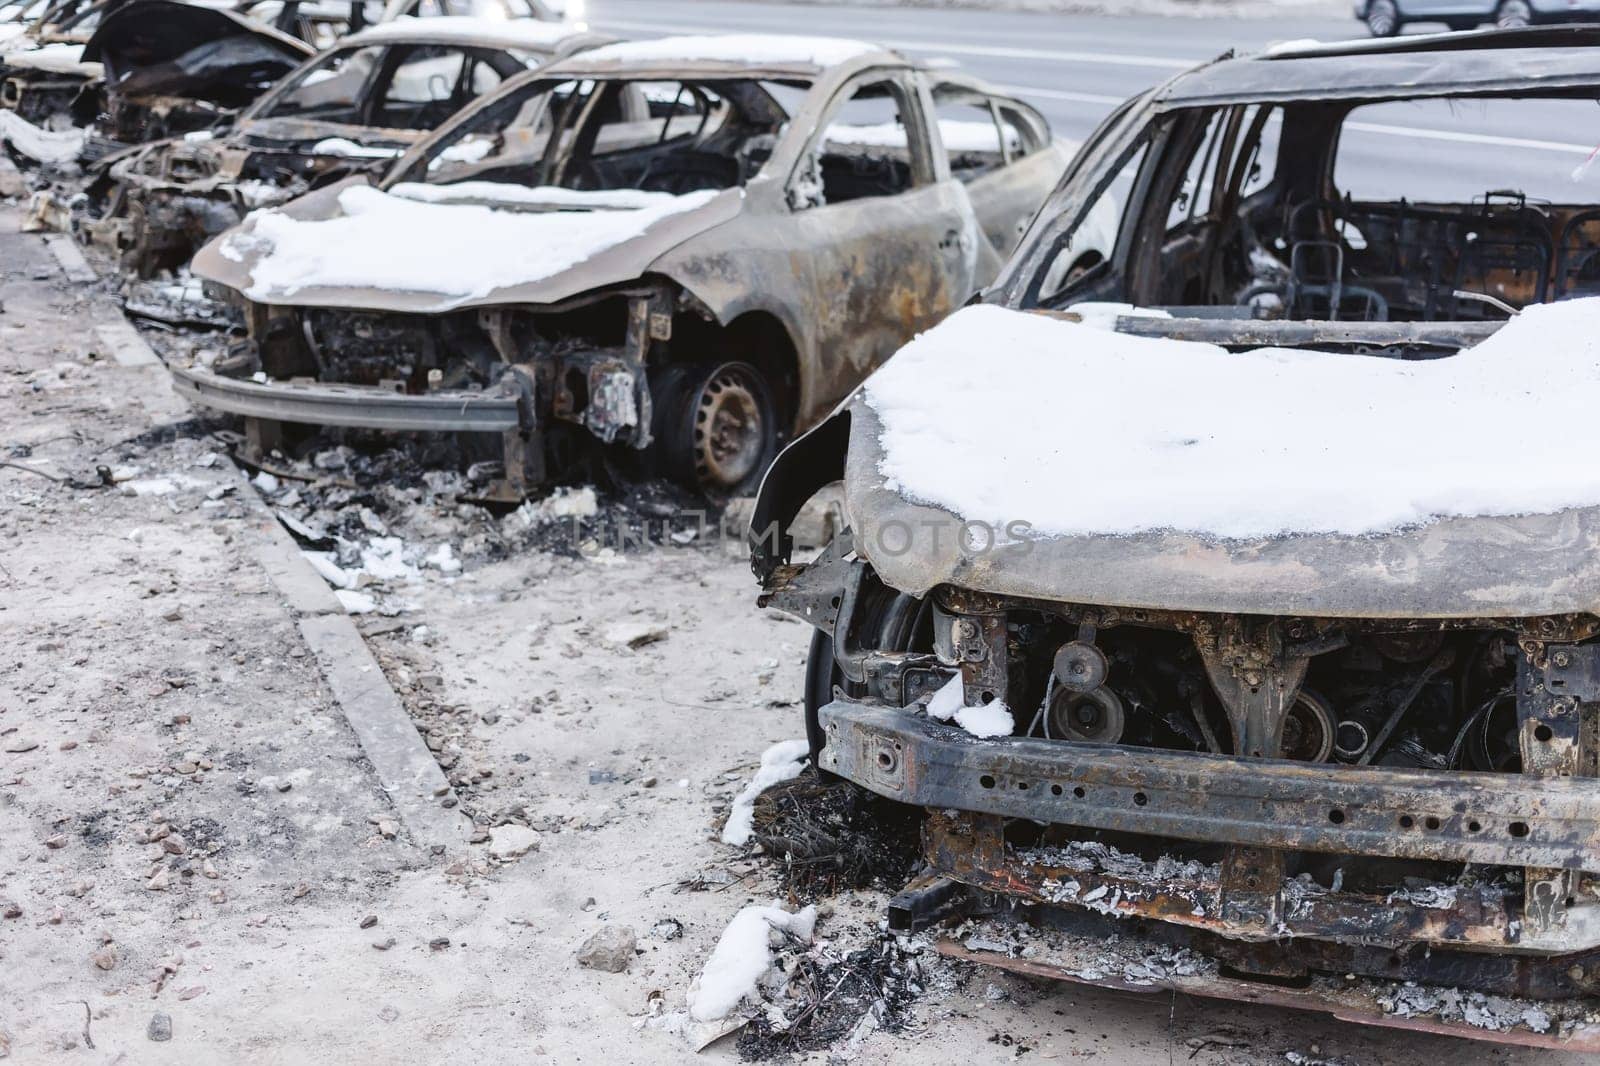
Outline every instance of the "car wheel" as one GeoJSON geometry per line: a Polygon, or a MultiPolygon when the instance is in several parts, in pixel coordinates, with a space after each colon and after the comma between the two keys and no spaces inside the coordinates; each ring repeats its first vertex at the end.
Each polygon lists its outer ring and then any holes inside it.
{"type": "MultiPolygon", "coordinates": [[[[854,638],[861,645],[890,652],[931,649],[931,636],[924,621],[923,601],[869,582],[872,588],[862,590],[869,600],[859,608],[860,627],[854,638]]],[[[809,649],[805,677],[804,707],[806,734],[813,766],[826,742],[820,721],[820,709],[832,701],[835,688],[842,689],[848,697],[865,696],[864,687],[848,681],[837,665],[832,637],[821,630],[815,630],[809,649]]]]}
{"type": "Polygon", "coordinates": [[[1531,25],[1532,21],[1532,11],[1530,5],[1524,0],[1502,0],[1496,11],[1495,23],[1498,28],[1519,28],[1531,25]]]}
{"type": "Polygon", "coordinates": [[[757,368],[741,361],[672,367],[654,392],[661,441],[670,475],[716,502],[753,491],[777,451],[779,418],[772,388],[757,368]]]}
{"type": "Polygon", "coordinates": [[[1389,37],[1398,33],[1401,27],[1399,12],[1394,0],[1369,0],[1366,13],[1365,21],[1370,33],[1374,37],[1389,37]]]}

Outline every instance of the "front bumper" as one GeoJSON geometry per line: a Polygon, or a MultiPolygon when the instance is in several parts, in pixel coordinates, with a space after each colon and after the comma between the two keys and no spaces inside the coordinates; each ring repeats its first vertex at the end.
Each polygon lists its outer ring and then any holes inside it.
{"type": "Polygon", "coordinates": [[[981,740],[912,712],[838,699],[820,710],[826,738],[821,767],[889,799],[944,812],[972,812],[979,828],[929,834],[928,857],[936,872],[974,888],[1046,905],[1077,907],[1201,929],[1232,939],[1262,941],[1291,937],[1458,946],[1480,950],[1558,954],[1600,948],[1600,903],[1574,900],[1558,928],[1535,928],[1495,890],[1462,891],[1419,904],[1412,900],[1323,891],[1290,881],[1246,894],[1230,892],[1218,867],[1105,872],[1048,854],[1017,852],[983,825],[1007,818],[1250,848],[1590,871],[1600,867],[1600,780],[1317,764],[1021,738],[981,740]]]}
{"type": "Polygon", "coordinates": [[[527,390],[519,386],[520,379],[504,382],[493,391],[441,391],[423,394],[406,394],[378,387],[304,382],[263,382],[226,377],[201,368],[176,367],[171,371],[174,390],[192,403],[251,418],[283,422],[396,431],[475,432],[495,433],[525,428],[532,416],[527,390]]]}

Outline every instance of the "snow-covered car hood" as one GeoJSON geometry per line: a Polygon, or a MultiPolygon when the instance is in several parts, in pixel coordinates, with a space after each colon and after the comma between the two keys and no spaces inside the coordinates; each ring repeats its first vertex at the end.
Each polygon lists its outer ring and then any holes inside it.
{"type": "Polygon", "coordinates": [[[1600,610],[1600,427],[1590,414],[1600,399],[1600,299],[1531,307],[1479,345],[1447,359],[1414,362],[1281,348],[1234,353],[1209,345],[1122,335],[1090,325],[986,306],[965,309],[908,345],[870,379],[852,403],[846,496],[859,550],[893,587],[919,593],[943,583],[1009,595],[1137,608],[1357,617],[1527,616],[1600,610]]]}
{"type": "Polygon", "coordinates": [[[439,186],[404,183],[382,192],[358,177],[308,194],[280,208],[254,212],[239,225],[205,245],[192,263],[195,275],[239,291],[255,302],[434,314],[463,307],[511,303],[547,303],[641,276],[656,259],[698,233],[736,217],[743,197],[740,189],[674,195],[634,191],[592,192],[475,182],[439,186]]]}
{"type": "Polygon", "coordinates": [[[80,77],[86,80],[97,80],[103,75],[102,64],[83,60],[85,45],[66,43],[53,43],[32,47],[23,47],[0,53],[0,65],[15,70],[27,70],[59,75],[80,77]]]}

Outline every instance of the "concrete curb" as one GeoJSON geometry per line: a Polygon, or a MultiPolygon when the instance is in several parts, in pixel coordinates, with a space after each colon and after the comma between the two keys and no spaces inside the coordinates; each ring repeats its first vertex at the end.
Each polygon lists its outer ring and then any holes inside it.
{"type": "Polygon", "coordinates": [[[99,276],[87,262],[79,248],[69,235],[57,233],[44,234],[44,240],[47,247],[57,261],[68,280],[77,283],[87,283],[97,281],[99,276]]]}
{"type": "MultiPolygon", "coordinates": [[[[360,633],[326,583],[303,558],[298,546],[255,490],[242,470],[239,497],[254,519],[246,529],[255,558],[295,619],[303,639],[315,656],[322,675],[413,842],[420,847],[462,845],[470,832],[470,822],[455,807],[445,808],[441,802],[452,794],[447,778],[422,739],[360,633]]],[[[116,319],[94,323],[94,331],[116,364],[140,374],[166,375],[160,359],[132,324],[119,315],[116,319]]],[[[45,239],[69,278],[73,278],[73,256],[90,278],[95,276],[69,238],[45,239]]],[[[179,409],[184,406],[171,392],[165,393],[179,409]]],[[[172,412],[151,410],[153,420],[172,412]]]]}
{"type": "Polygon", "coordinates": [[[415,844],[421,847],[461,845],[469,835],[470,823],[457,807],[442,804],[454,792],[357,628],[325,582],[304,559],[296,542],[277,520],[241,470],[241,497],[256,519],[251,530],[255,558],[296,619],[300,631],[340,709],[415,844]]]}

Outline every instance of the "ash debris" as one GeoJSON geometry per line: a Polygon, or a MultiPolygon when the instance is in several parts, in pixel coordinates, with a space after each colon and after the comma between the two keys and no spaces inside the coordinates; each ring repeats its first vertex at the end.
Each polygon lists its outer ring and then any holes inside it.
{"type": "Polygon", "coordinates": [[[753,837],[773,863],[775,876],[784,891],[799,898],[820,898],[853,889],[876,888],[895,891],[910,878],[919,861],[921,810],[880,798],[844,780],[824,777],[813,767],[797,777],[767,790],[755,801],[753,837]]]}
{"type": "Polygon", "coordinates": [[[766,1009],[741,1031],[736,1046],[743,1061],[784,1059],[817,1051],[831,1051],[847,1058],[867,1035],[875,1031],[902,1032],[913,1023],[913,1009],[917,999],[933,986],[952,984],[950,964],[933,954],[926,942],[916,938],[904,938],[875,932],[872,941],[852,950],[824,940],[806,950],[793,949],[781,954],[763,990],[766,1009]]]}
{"type": "MultiPolygon", "coordinates": [[[[456,437],[417,435],[405,438],[347,433],[340,439],[314,438],[287,455],[277,451],[257,465],[259,486],[278,510],[304,528],[292,528],[309,548],[326,548],[325,539],[340,542],[338,564],[352,567],[375,538],[400,538],[407,564],[426,566],[441,544],[451,547],[447,558],[490,562],[530,551],[572,556],[692,546],[715,539],[720,515],[688,494],[662,482],[592,486],[563,486],[513,508],[487,499],[485,494],[498,473],[498,463],[472,461],[456,437]]],[[[390,545],[375,546],[382,555],[390,545]]],[[[455,572],[448,564],[434,568],[455,572]]]]}

